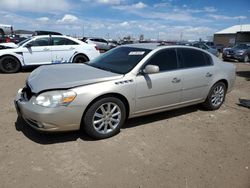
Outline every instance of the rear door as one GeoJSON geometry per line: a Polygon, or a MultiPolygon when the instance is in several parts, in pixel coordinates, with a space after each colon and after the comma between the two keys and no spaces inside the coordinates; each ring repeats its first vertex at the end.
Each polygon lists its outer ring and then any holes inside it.
{"type": "Polygon", "coordinates": [[[181,100],[183,103],[187,102],[193,102],[198,101],[204,99],[207,95],[212,83],[213,76],[215,72],[211,56],[199,50],[187,48],[177,48],[178,59],[180,64],[180,76],[183,84],[182,91],[183,89],[181,100]]]}
{"type": "Polygon", "coordinates": [[[23,56],[25,65],[34,65],[47,64],[51,63],[51,50],[50,41],[49,37],[39,37],[41,38],[36,38],[28,43],[26,45],[22,47],[23,56]],[[28,44],[28,47],[27,45],[28,44]]]}
{"type": "Polygon", "coordinates": [[[142,113],[147,111],[160,109],[169,106],[173,106],[179,103],[181,99],[182,83],[180,77],[181,76],[178,69],[177,58],[175,49],[165,49],[160,51],[153,55],[151,59],[142,67],[143,70],[146,65],[155,65],[159,66],[160,72],[153,74],[139,74],[136,78],[136,113],[142,113]]]}
{"type": "Polygon", "coordinates": [[[52,63],[55,63],[68,62],[71,57],[72,57],[76,50],[79,44],[74,41],[64,37],[52,37],[52,44],[51,49],[52,63]]]}

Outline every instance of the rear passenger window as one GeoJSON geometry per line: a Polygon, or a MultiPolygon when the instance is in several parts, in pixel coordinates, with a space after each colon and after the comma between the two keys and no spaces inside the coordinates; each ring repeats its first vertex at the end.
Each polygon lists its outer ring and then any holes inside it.
{"type": "Polygon", "coordinates": [[[178,49],[178,55],[181,66],[181,68],[189,68],[196,67],[207,66],[210,61],[210,60],[206,59],[210,57],[204,57],[204,52],[198,50],[192,49],[188,49],[182,48],[184,49],[179,48],[181,49],[178,49]]]}
{"type": "Polygon", "coordinates": [[[176,53],[175,49],[164,49],[166,50],[162,50],[154,55],[148,62],[147,65],[149,64],[151,65],[155,65],[159,66],[159,68],[161,72],[164,71],[174,70],[177,69],[177,60],[176,53]]]}
{"type": "Polygon", "coordinates": [[[203,53],[205,60],[207,65],[213,65],[213,61],[210,55],[209,55],[205,53],[203,53]]]}

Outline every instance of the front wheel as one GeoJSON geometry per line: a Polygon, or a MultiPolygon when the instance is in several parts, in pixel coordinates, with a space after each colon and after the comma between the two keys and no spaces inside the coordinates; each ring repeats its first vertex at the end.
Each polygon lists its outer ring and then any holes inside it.
{"type": "Polygon", "coordinates": [[[244,57],[243,62],[245,63],[249,62],[249,55],[247,53],[244,57]]]}
{"type": "Polygon", "coordinates": [[[206,100],[203,104],[204,107],[208,110],[216,110],[220,108],[220,107],[223,103],[225,99],[226,93],[226,87],[224,83],[222,82],[218,82],[212,87],[208,95],[206,100]]]}
{"type": "Polygon", "coordinates": [[[4,56],[6,57],[2,57],[0,60],[0,71],[4,72],[5,73],[13,73],[18,72],[21,66],[19,62],[15,57],[9,56],[4,56]]]}
{"type": "Polygon", "coordinates": [[[116,98],[112,97],[106,97],[108,98],[103,98],[93,103],[87,111],[84,117],[84,122],[83,128],[86,133],[90,136],[97,139],[102,139],[110,137],[115,135],[120,132],[120,128],[124,123],[126,116],[126,111],[125,106],[122,101],[116,98]]]}

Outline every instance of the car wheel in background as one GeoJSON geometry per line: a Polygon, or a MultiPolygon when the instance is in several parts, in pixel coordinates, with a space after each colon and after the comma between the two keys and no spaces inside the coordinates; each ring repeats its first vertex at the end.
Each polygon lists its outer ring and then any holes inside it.
{"type": "Polygon", "coordinates": [[[76,55],[73,60],[73,63],[84,63],[88,61],[89,61],[87,57],[84,55],[76,55]]]}
{"type": "Polygon", "coordinates": [[[223,103],[225,99],[226,93],[226,87],[224,83],[222,82],[218,82],[212,87],[208,95],[206,100],[203,104],[204,107],[208,110],[216,110],[220,108],[220,107],[223,103]]]}
{"type": "Polygon", "coordinates": [[[83,118],[83,130],[90,136],[96,139],[102,139],[110,137],[115,135],[120,132],[120,127],[123,125],[126,118],[126,113],[125,106],[122,101],[116,98],[112,97],[106,97],[108,98],[103,98],[93,103],[90,107],[85,114],[83,118]]]}
{"type": "Polygon", "coordinates": [[[249,55],[247,53],[244,57],[243,62],[245,63],[249,62],[249,55]]]}
{"type": "Polygon", "coordinates": [[[0,71],[6,73],[13,73],[18,72],[21,66],[19,61],[14,57],[10,56],[5,56],[1,58],[0,61],[0,71]]]}

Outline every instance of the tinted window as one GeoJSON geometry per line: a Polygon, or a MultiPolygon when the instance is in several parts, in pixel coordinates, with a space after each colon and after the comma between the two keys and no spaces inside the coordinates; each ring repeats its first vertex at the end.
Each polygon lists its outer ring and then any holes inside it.
{"type": "Polygon", "coordinates": [[[175,49],[164,49],[166,50],[162,50],[154,55],[147,63],[148,64],[155,65],[159,66],[160,71],[165,71],[177,69],[178,65],[177,64],[177,60],[176,53],[175,49]]]}
{"type": "Polygon", "coordinates": [[[39,38],[32,41],[29,43],[33,46],[49,46],[49,38],[47,37],[43,37],[45,38],[39,38]]]}
{"type": "Polygon", "coordinates": [[[89,62],[89,65],[95,67],[113,72],[123,74],[127,73],[135,67],[151,50],[138,48],[128,47],[119,47],[105,53],[100,56],[89,62]]]}
{"type": "Polygon", "coordinates": [[[207,64],[207,60],[205,58],[204,53],[198,50],[191,49],[187,49],[183,48],[182,50],[181,48],[177,50],[179,59],[181,64],[181,68],[188,68],[195,67],[206,66],[207,64]]]}
{"type": "Polygon", "coordinates": [[[65,38],[57,37],[55,37],[51,40],[53,40],[53,45],[77,45],[79,44],[69,39],[65,38]]]}
{"type": "Polygon", "coordinates": [[[205,59],[207,65],[213,65],[213,61],[210,55],[207,54],[202,52],[205,59]]]}

